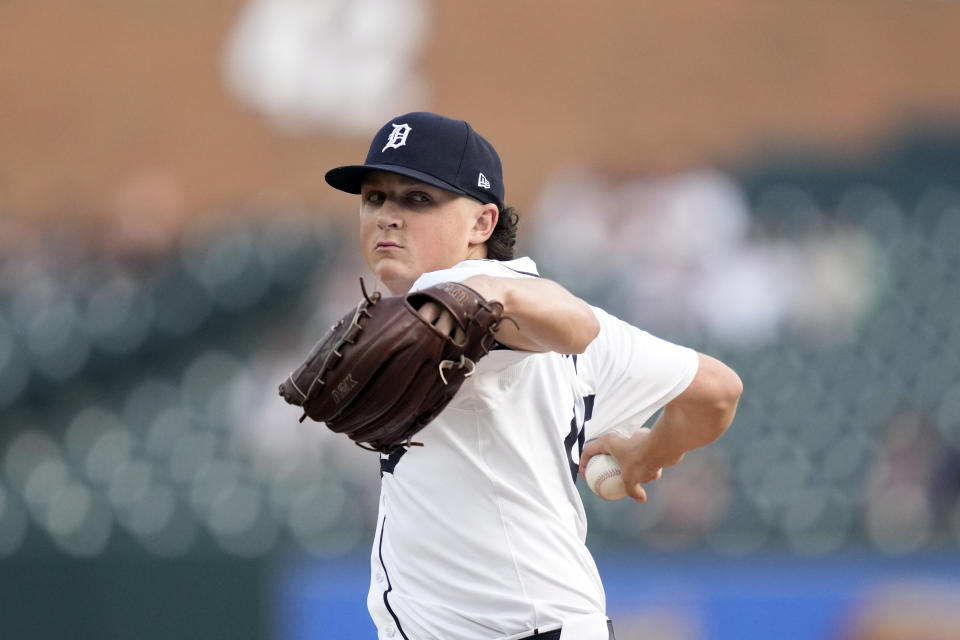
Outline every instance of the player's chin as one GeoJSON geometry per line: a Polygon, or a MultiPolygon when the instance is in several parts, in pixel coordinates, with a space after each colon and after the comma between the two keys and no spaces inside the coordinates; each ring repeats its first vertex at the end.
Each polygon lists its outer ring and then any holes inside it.
{"type": "Polygon", "coordinates": [[[380,281],[387,285],[393,293],[397,294],[406,292],[417,278],[421,275],[403,261],[390,257],[382,257],[370,266],[380,281]]]}

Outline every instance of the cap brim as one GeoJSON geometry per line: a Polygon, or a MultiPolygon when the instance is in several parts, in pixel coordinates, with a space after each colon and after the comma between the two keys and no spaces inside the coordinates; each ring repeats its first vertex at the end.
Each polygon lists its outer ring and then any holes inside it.
{"type": "Polygon", "coordinates": [[[372,164],[370,165],[350,165],[337,167],[328,171],[325,175],[326,182],[331,186],[339,190],[353,194],[360,194],[363,180],[366,175],[373,171],[382,171],[402,175],[424,183],[433,186],[458,194],[474,197],[457,187],[426,173],[400,166],[387,164],[372,164]]]}

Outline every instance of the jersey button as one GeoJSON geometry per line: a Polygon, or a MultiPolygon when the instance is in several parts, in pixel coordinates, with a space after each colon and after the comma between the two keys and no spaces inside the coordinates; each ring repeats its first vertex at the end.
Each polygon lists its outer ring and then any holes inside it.
{"type": "Polygon", "coordinates": [[[388,625],[385,631],[387,636],[390,637],[394,637],[396,634],[396,628],[393,624],[389,624],[391,625],[388,625]]]}
{"type": "Polygon", "coordinates": [[[383,572],[384,571],[378,570],[375,575],[376,581],[379,583],[384,583],[385,581],[385,576],[383,572]]]}

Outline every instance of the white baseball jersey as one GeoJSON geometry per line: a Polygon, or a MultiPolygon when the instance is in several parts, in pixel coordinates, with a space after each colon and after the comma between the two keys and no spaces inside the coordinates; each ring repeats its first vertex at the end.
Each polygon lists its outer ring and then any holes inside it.
{"type": "MultiPolygon", "coordinates": [[[[425,446],[402,449],[381,457],[382,480],[378,524],[371,556],[372,577],[367,606],[383,640],[486,640],[514,638],[586,622],[593,631],[581,637],[607,637],[604,591],[595,563],[585,544],[587,521],[575,484],[582,443],[612,430],[627,436],[688,386],[698,369],[696,351],[661,340],[594,308],[602,330],[582,356],[495,350],[478,363],[476,374],[467,380],[444,411],[416,437],[425,446]]],[[[423,274],[412,287],[414,291],[443,281],[459,281],[480,273],[502,277],[536,277],[536,265],[528,258],[510,261],[468,260],[446,270],[423,274]]]]}

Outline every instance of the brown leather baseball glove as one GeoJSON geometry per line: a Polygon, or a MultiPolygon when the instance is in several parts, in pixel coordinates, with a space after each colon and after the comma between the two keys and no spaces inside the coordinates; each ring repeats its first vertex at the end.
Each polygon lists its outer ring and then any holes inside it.
{"type": "Polygon", "coordinates": [[[341,318],[311,351],[306,361],[279,386],[279,393],[287,402],[304,408],[304,416],[323,422],[334,432],[346,434],[361,447],[386,453],[400,446],[419,445],[410,439],[437,416],[450,401],[468,376],[474,373],[476,362],[493,348],[504,308],[499,302],[488,302],[470,287],[454,282],[446,282],[402,296],[382,297],[378,292],[368,296],[361,279],[363,299],[354,310],[341,318]],[[430,303],[452,315],[453,328],[449,333],[442,331],[419,312],[430,303]]]}

